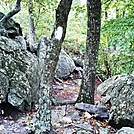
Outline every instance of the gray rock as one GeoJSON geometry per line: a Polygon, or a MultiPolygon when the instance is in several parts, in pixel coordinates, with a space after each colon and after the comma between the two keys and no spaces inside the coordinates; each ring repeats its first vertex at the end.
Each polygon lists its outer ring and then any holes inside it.
{"type": "Polygon", "coordinates": [[[99,130],[100,133],[98,134],[109,134],[109,129],[107,128],[100,127],[99,130]]]}
{"type": "Polygon", "coordinates": [[[71,117],[72,120],[79,121],[80,119],[79,113],[77,112],[71,112],[67,114],[69,115],[67,116],[71,117]]]}
{"type": "Polygon", "coordinates": [[[53,84],[53,89],[56,90],[54,89],[59,90],[63,90],[64,87],[60,85],[59,85],[54,86],[53,84]]]}
{"type": "Polygon", "coordinates": [[[84,118],[85,117],[89,119],[93,117],[92,115],[87,112],[85,112],[84,114],[84,118]]]}
{"type": "Polygon", "coordinates": [[[109,98],[112,106],[111,105],[110,113],[109,124],[115,127],[119,128],[123,126],[134,126],[134,113],[133,115],[134,107],[134,76],[132,75],[126,75],[125,74],[121,75],[113,76],[114,77],[110,78],[104,82],[97,88],[97,92],[102,95],[103,95],[107,96],[104,98],[109,98]]]}
{"type": "Polygon", "coordinates": [[[108,119],[109,117],[109,113],[107,112],[99,112],[101,113],[97,113],[92,117],[99,120],[108,119]]]}
{"type": "Polygon", "coordinates": [[[83,60],[79,58],[75,57],[74,59],[73,57],[73,60],[76,66],[79,67],[83,68],[83,60]]]}
{"type": "Polygon", "coordinates": [[[55,108],[51,110],[51,114],[52,118],[51,121],[52,119],[52,123],[56,123],[60,122],[65,115],[66,113],[65,114],[66,106],[56,106],[55,108]]]}
{"type": "Polygon", "coordinates": [[[79,128],[84,129],[84,130],[93,132],[93,130],[90,124],[73,124],[74,126],[79,128]]]}
{"type": "Polygon", "coordinates": [[[78,86],[81,86],[82,82],[82,79],[77,79],[73,80],[78,86]]]}
{"type": "Polygon", "coordinates": [[[110,102],[111,96],[110,95],[106,95],[106,96],[102,98],[100,102],[99,101],[98,105],[105,105],[109,100],[110,102]]]}
{"type": "Polygon", "coordinates": [[[82,79],[82,75],[83,69],[80,67],[76,67],[75,70],[78,74],[78,78],[77,76],[78,79],[82,79]]]}
{"type": "Polygon", "coordinates": [[[72,121],[72,119],[70,117],[66,116],[62,118],[62,122],[67,123],[71,123],[72,121]]]}
{"type": "MultiPolygon", "coordinates": [[[[63,132],[61,133],[63,134],[73,134],[75,132],[74,129],[68,128],[64,128],[63,132]]],[[[58,132],[60,133],[62,132],[58,132]]]]}
{"type": "Polygon", "coordinates": [[[100,112],[104,113],[102,112],[107,112],[107,108],[104,106],[99,106],[90,104],[82,103],[76,103],[75,106],[75,108],[81,110],[86,111],[93,114],[98,113],[102,113],[100,112]]]}
{"type": "Polygon", "coordinates": [[[116,91],[116,90],[120,90],[120,88],[124,85],[128,83],[131,83],[129,84],[133,83],[133,81],[128,79],[128,77],[132,77],[132,75],[128,75],[125,74],[121,75],[117,75],[112,77],[108,79],[104,82],[99,85],[97,89],[97,93],[104,96],[108,94],[112,95],[113,97],[115,95],[116,91]]]}
{"type": "Polygon", "coordinates": [[[85,130],[79,130],[78,129],[77,134],[92,134],[92,132],[88,132],[85,130]]]}
{"type": "Polygon", "coordinates": [[[121,129],[116,132],[116,134],[134,134],[134,128],[126,127],[122,127],[121,129]]]}
{"type": "Polygon", "coordinates": [[[64,50],[61,50],[61,52],[59,58],[58,64],[57,64],[55,77],[60,78],[64,78],[64,79],[68,78],[71,73],[73,72],[76,67],[74,63],[74,62],[64,50]]]}
{"type": "Polygon", "coordinates": [[[6,100],[6,95],[8,91],[9,85],[9,81],[7,77],[2,73],[0,71],[0,103],[3,102],[7,101],[6,100]]]}
{"type": "Polygon", "coordinates": [[[39,86],[39,81],[40,79],[38,73],[39,72],[38,67],[38,60],[36,56],[26,50],[26,43],[23,37],[19,36],[18,35],[15,39],[11,39],[3,36],[0,36],[0,88],[1,102],[8,102],[19,109],[19,110],[23,111],[30,108],[32,102],[34,102],[38,96],[37,93],[39,86]]]}
{"type": "Polygon", "coordinates": [[[76,100],[75,98],[71,100],[66,100],[63,98],[53,97],[52,100],[52,102],[55,106],[60,105],[74,104],[76,100]]]}

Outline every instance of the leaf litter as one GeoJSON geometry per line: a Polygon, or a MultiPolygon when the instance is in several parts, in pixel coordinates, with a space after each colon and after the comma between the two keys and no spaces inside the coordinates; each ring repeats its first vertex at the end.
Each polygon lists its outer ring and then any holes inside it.
{"type": "MultiPolygon", "coordinates": [[[[102,134],[115,134],[116,132],[116,130],[110,126],[108,124],[108,120],[105,119],[102,121],[97,120],[93,118],[93,115],[87,112],[81,111],[75,109],[74,104],[69,104],[65,103],[67,104],[65,105],[52,106],[51,110],[55,113],[52,118],[52,125],[55,131],[59,134],[102,134]]],[[[32,114],[36,114],[36,111],[32,110],[34,111],[23,114],[20,114],[18,118],[16,119],[15,119],[11,116],[4,116],[6,117],[0,116],[0,134],[27,134],[30,128],[29,126],[32,122],[31,118],[32,114]]],[[[65,101],[68,100],[77,99],[79,93],[80,87],[70,80],[65,81],[61,82],[63,83],[57,82],[54,83],[54,87],[52,92],[52,96],[56,98],[60,98],[65,101]],[[58,89],[59,87],[63,89],[58,89]]],[[[99,96],[95,91],[95,103],[97,103],[103,97],[99,96]]]]}

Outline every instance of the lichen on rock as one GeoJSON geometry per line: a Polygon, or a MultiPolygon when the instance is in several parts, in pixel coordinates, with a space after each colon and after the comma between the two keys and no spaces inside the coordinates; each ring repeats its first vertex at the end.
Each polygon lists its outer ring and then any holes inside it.
{"type": "Polygon", "coordinates": [[[1,102],[8,102],[22,111],[23,111],[30,108],[31,103],[36,100],[37,91],[39,87],[38,62],[38,60],[36,56],[31,53],[27,51],[26,47],[26,43],[23,37],[21,36],[17,36],[15,40],[13,39],[8,38],[4,36],[0,36],[0,81],[1,85],[0,86],[1,102]]]}
{"type": "MultiPolygon", "coordinates": [[[[114,76],[105,81],[97,88],[97,92],[101,95],[104,95],[106,99],[107,97],[111,103],[110,114],[109,123],[115,127],[117,127],[119,128],[123,126],[130,126],[130,127],[134,126],[134,113],[133,115],[134,107],[134,76],[130,74],[122,74],[124,75],[120,75],[114,76]]],[[[102,104],[104,101],[104,99],[101,100],[103,101],[102,104]]]]}

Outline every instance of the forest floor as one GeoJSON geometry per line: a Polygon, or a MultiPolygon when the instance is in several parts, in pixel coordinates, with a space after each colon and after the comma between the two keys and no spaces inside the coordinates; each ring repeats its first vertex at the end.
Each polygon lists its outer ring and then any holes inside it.
{"type": "MultiPolygon", "coordinates": [[[[59,134],[115,134],[116,130],[110,126],[108,124],[108,120],[105,119],[101,120],[94,119],[92,114],[78,110],[75,109],[73,102],[75,102],[77,98],[79,93],[80,87],[71,80],[68,80],[60,82],[55,81],[54,83],[52,95],[53,95],[54,100],[56,100],[56,106],[53,105],[51,109],[52,111],[52,125],[55,131],[59,134]]],[[[27,134],[27,133],[29,129],[29,125],[31,121],[29,114],[34,114],[30,112],[25,114],[19,114],[19,118],[15,119],[13,115],[17,115],[16,111],[10,111],[13,109],[7,109],[9,113],[13,113],[10,116],[10,114],[4,117],[0,116],[0,134],[27,134]]],[[[95,103],[97,103],[102,97],[98,95],[95,92],[95,103]]],[[[96,85],[96,87],[100,84],[99,80],[96,85]]]]}

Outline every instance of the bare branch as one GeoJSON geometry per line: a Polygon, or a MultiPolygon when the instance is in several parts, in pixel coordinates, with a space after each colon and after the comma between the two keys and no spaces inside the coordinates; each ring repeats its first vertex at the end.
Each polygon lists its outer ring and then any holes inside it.
{"type": "Polygon", "coordinates": [[[16,14],[21,10],[21,5],[20,7],[21,0],[17,0],[15,8],[11,11],[5,16],[0,20],[1,24],[3,24],[7,22],[10,18],[16,14]]]}

